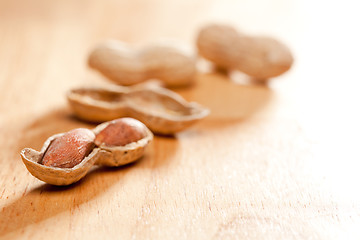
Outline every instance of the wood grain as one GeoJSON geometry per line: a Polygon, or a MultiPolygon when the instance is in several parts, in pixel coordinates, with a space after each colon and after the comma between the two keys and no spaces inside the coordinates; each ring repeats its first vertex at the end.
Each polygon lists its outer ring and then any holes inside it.
{"type": "MultiPolygon", "coordinates": [[[[360,239],[360,210],[358,137],[360,133],[358,107],[358,76],[359,36],[354,32],[360,19],[353,2],[344,3],[341,7],[334,3],[323,4],[312,1],[263,1],[198,1],[182,0],[91,1],[0,0],[0,166],[0,239],[268,239],[360,239]],[[115,38],[135,44],[143,44],[163,38],[174,38],[192,47],[197,29],[204,24],[215,21],[228,22],[253,34],[270,34],[286,42],[294,52],[296,63],[290,72],[270,82],[268,86],[246,84],[246,77],[238,73],[230,75],[199,71],[194,87],[175,90],[190,101],[196,101],[210,108],[213,113],[205,120],[172,138],[156,137],[146,156],[136,163],[120,168],[95,168],[80,182],[68,187],[55,187],[42,183],[29,174],[21,161],[19,153],[23,147],[40,148],[48,136],[79,127],[94,127],[73,118],[65,100],[65,92],[75,86],[102,84],[107,80],[85,66],[88,51],[102,39],[115,38]]],[[[205,63],[200,61],[200,69],[208,69],[205,63]]]]}

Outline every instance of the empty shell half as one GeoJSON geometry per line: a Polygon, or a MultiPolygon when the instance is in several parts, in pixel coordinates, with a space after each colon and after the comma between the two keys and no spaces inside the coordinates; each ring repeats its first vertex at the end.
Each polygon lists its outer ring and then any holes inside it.
{"type": "Polygon", "coordinates": [[[137,119],[142,122],[155,133],[169,135],[184,130],[205,117],[209,114],[209,110],[196,103],[188,102],[179,95],[172,91],[158,86],[150,85],[144,85],[135,87],[120,87],[114,86],[106,88],[80,88],[71,90],[67,95],[69,103],[77,117],[86,121],[99,122],[107,121],[121,117],[131,117],[137,119]]]}

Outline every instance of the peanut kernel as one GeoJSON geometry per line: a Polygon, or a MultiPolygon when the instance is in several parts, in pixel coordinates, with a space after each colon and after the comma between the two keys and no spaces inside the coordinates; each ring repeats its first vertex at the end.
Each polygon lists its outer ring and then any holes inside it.
{"type": "Polygon", "coordinates": [[[47,166],[63,168],[72,168],[78,164],[91,152],[94,147],[94,143],[95,135],[92,131],[84,128],[79,128],[70,131],[66,133],[60,137],[55,139],[50,145],[46,151],[43,157],[42,162],[43,165],[47,166]]]}
{"type": "Polygon", "coordinates": [[[114,120],[98,134],[95,139],[95,144],[98,146],[102,145],[111,146],[123,146],[133,142],[135,142],[145,137],[146,135],[146,128],[144,124],[139,121],[135,119],[129,118],[121,118],[123,119],[114,120]]]}

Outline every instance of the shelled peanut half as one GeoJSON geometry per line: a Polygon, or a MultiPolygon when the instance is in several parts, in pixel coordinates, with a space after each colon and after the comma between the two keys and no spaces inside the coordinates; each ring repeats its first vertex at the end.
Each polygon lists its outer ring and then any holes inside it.
{"type": "Polygon", "coordinates": [[[31,174],[37,178],[47,183],[54,185],[69,185],[78,181],[86,175],[93,165],[115,167],[127,164],[137,160],[143,156],[146,148],[153,138],[152,132],[142,123],[136,119],[128,118],[122,118],[103,123],[92,130],[84,128],[77,128],[65,133],[56,134],[48,138],[39,152],[30,148],[26,148],[21,151],[21,157],[26,167],[31,174]]]}

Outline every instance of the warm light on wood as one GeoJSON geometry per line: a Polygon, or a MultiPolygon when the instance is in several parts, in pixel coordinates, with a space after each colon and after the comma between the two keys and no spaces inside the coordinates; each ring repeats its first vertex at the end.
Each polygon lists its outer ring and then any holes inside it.
{"type": "Polygon", "coordinates": [[[188,0],[88,1],[0,0],[0,239],[360,239],[359,145],[360,127],[359,61],[360,51],[359,16],[356,1],[332,2],[303,0],[285,1],[229,1],[188,0]],[[92,48],[105,39],[117,39],[136,46],[168,38],[174,39],[194,49],[197,30],[211,22],[228,23],[250,35],[268,35],[278,39],[290,48],[294,56],[294,64],[288,72],[269,82],[268,86],[243,84],[249,82],[246,76],[240,73],[223,74],[210,72],[207,61],[199,60],[195,84],[189,88],[175,89],[188,101],[194,101],[211,110],[211,114],[188,129],[176,134],[175,138],[155,136],[145,157],[133,164],[118,168],[94,168],[79,183],[66,187],[54,187],[39,181],[28,172],[20,157],[21,149],[28,147],[39,150],[46,139],[55,134],[82,127],[91,128],[96,126],[74,118],[66,101],[66,92],[72,88],[111,83],[101,75],[87,66],[87,58],[92,48]]]}

